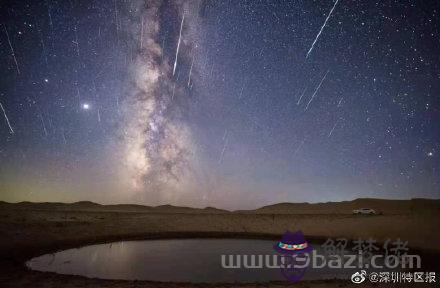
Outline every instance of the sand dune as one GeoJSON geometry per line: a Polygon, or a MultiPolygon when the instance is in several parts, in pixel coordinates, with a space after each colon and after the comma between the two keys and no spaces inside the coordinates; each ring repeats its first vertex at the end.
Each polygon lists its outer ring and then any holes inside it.
{"type": "Polygon", "coordinates": [[[400,200],[375,199],[373,198],[360,198],[352,201],[334,202],[318,203],[314,204],[306,203],[280,203],[266,206],[248,212],[266,214],[264,213],[287,214],[308,214],[312,213],[323,214],[351,214],[353,209],[366,208],[370,208],[374,209],[378,212],[385,214],[394,214],[417,213],[440,211],[440,200],[422,199],[400,200]]]}
{"type": "Polygon", "coordinates": [[[22,209],[24,210],[29,209],[53,211],[91,211],[124,212],[140,212],[163,213],[229,213],[229,211],[211,207],[207,207],[202,209],[198,208],[174,206],[172,205],[148,206],[132,204],[123,204],[103,205],[88,201],[83,201],[71,203],[45,202],[38,203],[30,202],[8,203],[9,202],[0,201],[0,209],[22,209]]]}
{"type": "Polygon", "coordinates": [[[378,212],[384,214],[432,213],[433,212],[440,212],[440,200],[424,199],[398,200],[393,200],[369,198],[361,198],[350,201],[317,203],[279,203],[262,207],[254,210],[244,210],[230,211],[213,207],[199,208],[185,207],[169,205],[151,206],[138,205],[134,204],[123,204],[103,205],[88,201],[83,201],[71,203],[46,202],[40,203],[27,202],[11,203],[0,201],[0,208],[19,209],[53,210],[102,211],[144,212],[157,213],[225,213],[234,213],[281,214],[351,214],[353,209],[357,209],[365,207],[374,209],[378,212]]]}

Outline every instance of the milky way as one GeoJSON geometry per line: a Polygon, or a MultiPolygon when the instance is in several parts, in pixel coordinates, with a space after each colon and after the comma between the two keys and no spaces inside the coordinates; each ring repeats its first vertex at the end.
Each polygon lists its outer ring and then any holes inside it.
{"type": "MultiPolygon", "coordinates": [[[[161,26],[159,12],[164,5],[161,1],[150,1],[146,4],[141,2],[135,7],[131,7],[132,10],[137,11],[142,19],[141,36],[142,45],[136,56],[132,67],[133,87],[129,87],[129,95],[126,99],[124,110],[124,125],[122,125],[123,141],[125,152],[125,165],[121,166],[123,175],[127,175],[130,179],[132,186],[130,187],[150,201],[174,201],[184,196],[188,178],[193,169],[192,162],[195,152],[190,129],[179,117],[181,112],[178,106],[173,100],[176,88],[180,92],[179,85],[173,77],[175,71],[177,67],[177,52],[172,73],[170,67],[168,57],[164,57],[163,47],[161,47],[158,39],[161,26]]],[[[178,11],[182,19],[176,51],[180,49],[184,17],[193,17],[187,5],[182,4],[166,8],[178,11]]],[[[138,39],[138,26],[136,22],[128,32],[135,43],[138,39]]],[[[186,43],[184,50],[189,50],[193,43],[186,43]]],[[[188,54],[181,50],[180,57],[183,58],[188,54]]]]}

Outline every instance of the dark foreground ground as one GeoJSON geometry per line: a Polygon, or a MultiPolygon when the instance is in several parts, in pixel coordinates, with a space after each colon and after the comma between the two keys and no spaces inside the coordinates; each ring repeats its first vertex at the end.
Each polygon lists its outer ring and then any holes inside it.
{"type": "Polygon", "coordinates": [[[301,282],[296,284],[282,283],[252,284],[211,284],[165,283],[142,281],[106,280],[31,271],[24,266],[25,261],[35,256],[60,250],[95,243],[102,243],[120,240],[161,238],[196,237],[261,237],[277,239],[288,229],[292,231],[302,230],[308,239],[325,239],[329,237],[343,237],[351,239],[372,237],[382,243],[388,238],[408,240],[412,252],[422,253],[423,271],[437,271],[437,282],[440,269],[437,260],[440,256],[440,213],[433,211],[426,213],[398,213],[373,216],[360,216],[345,214],[274,214],[236,213],[174,213],[86,211],[18,209],[12,205],[0,208],[0,287],[170,287],[311,287],[408,287],[417,286],[436,287],[438,283],[433,285],[391,284],[353,284],[348,280],[338,280],[301,282]]]}

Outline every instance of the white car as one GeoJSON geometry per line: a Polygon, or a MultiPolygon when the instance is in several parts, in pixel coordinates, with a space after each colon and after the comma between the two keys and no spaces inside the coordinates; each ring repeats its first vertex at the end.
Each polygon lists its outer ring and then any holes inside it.
{"type": "Polygon", "coordinates": [[[376,211],[374,209],[368,208],[359,208],[361,209],[357,209],[353,210],[353,214],[357,214],[372,215],[376,214],[376,211]]]}

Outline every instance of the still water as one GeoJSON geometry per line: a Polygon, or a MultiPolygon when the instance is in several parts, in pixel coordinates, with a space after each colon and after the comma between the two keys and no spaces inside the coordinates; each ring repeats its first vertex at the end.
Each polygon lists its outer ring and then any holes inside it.
{"type": "MultiPolygon", "coordinates": [[[[281,280],[285,281],[279,268],[248,269],[243,267],[235,269],[226,269],[222,267],[221,255],[239,254],[250,255],[274,255],[273,246],[277,241],[248,239],[172,239],[170,240],[152,240],[116,242],[108,244],[101,244],[66,250],[52,254],[47,254],[32,259],[26,263],[28,267],[34,270],[86,276],[91,278],[112,279],[141,280],[183,282],[261,282],[281,280]]],[[[327,279],[336,278],[349,279],[354,270],[321,268],[323,269],[308,269],[303,279],[327,279]]],[[[320,245],[312,245],[314,249],[320,251],[320,245]]]]}

